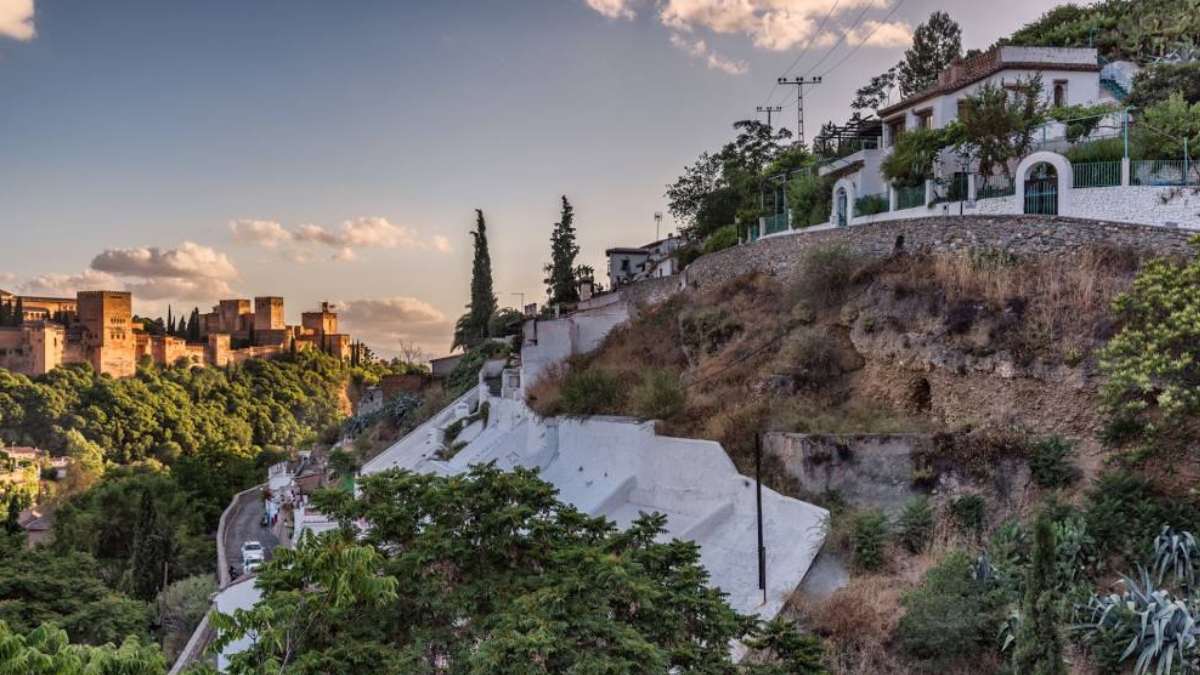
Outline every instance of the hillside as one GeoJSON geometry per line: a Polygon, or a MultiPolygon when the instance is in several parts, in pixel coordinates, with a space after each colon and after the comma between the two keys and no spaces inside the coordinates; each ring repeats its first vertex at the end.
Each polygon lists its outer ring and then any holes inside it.
{"type": "Polygon", "coordinates": [[[826,639],[833,671],[842,673],[997,672],[1009,656],[996,636],[1008,611],[1020,608],[1038,514],[1048,513],[1057,534],[1058,622],[1077,672],[1108,672],[1119,656],[1064,629],[1094,589],[1106,593],[1117,576],[1147,564],[1154,536],[1165,524],[1196,532],[1200,511],[1193,488],[1200,466],[1194,450],[1146,430],[1123,434],[1101,357],[1131,331],[1129,316],[1116,310],[1113,301],[1162,269],[1146,250],[1124,245],[1094,245],[1021,254],[985,247],[867,257],[836,243],[810,247],[792,264],[776,264],[699,286],[644,307],[632,323],[610,335],[598,352],[576,359],[534,388],[529,401],[541,414],[616,414],[658,418],[664,434],[720,440],[745,475],[753,475],[755,434],[771,431],[798,434],[812,447],[829,447],[833,455],[810,454],[803,461],[772,451],[765,456],[764,478],[771,487],[830,508],[835,514],[826,554],[850,567],[849,585],[834,593],[796,594],[792,618],[826,639]],[[905,465],[905,484],[896,485],[897,466],[871,469],[873,447],[900,439],[914,450],[886,461],[905,465]],[[990,570],[1005,583],[950,591],[942,587],[972,565],[990,570]],[[848,472],[838,489],[811,490],[812,475],[848,472]],[[929,623],[955,605],[973,606],[974,620],[955,615],[929,623]],[[898,492],[912,497],[902,504],[880,496],[898,492]]]}

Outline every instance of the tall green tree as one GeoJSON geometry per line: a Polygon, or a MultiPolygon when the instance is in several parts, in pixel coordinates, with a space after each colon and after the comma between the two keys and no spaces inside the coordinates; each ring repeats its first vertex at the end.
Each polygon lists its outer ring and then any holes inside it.
{"type": "Polygon", "coordinates": [[[130,562],[130,590],[134,596],[144,600],[152,600],[167,583],[170,571],[169,567],[175,555],[175,544],[173,534],[169,527],[165,527],[158,514],[154,497],[148,489],[142,492],[140,515],[135,532],[132,555],[130,562]]]}
{"type": "Polygon", "coordinates": [[[24,319],[24,307],[22,297],[17,297],[13,313],[12,325],[16,326],[20,326],[24,319]]]}
{"type": "Polygon", "coordinates": [[[7,508],[7,514],[5,522],[5,530],[10,534],[16,534],[22,531],[19,518],[22,507],[18,494],[14,493],[9,496],[7,508]]]}
{"type": "Polygon", "coordinates": [[[497,312],[497,300],[494,294],[490,254],[486,230],[486,222],[482,210],[476,208],[476,229],[470,233],[473,239],[474,252],[471,285],[471,295],[466,314],[460,318],[456,326],[452,348],[462,347],[470,350],[489,336],[489,327],[492,317],[497,312]]]}
{"type": "Polygon", "coordinates": [[[1052,520],[1045,512],[1036,517],[1032,558],[1025,582],[1025,590],[1022,605],[1022,620],[1016,636],[1014,659],[1016,672],[1032,675],[1064,675],[1066,670],[1063,660],[1063,649],[1059,628],[1059,600],[1055,587],[1056,544],[1052,520]]]}
{"type": "Polygon", "coordinates": [[[946,12],[934,11],[926,22],[919,25],[914,32],[912,45],[905,51],[904,58],[899,62],[897,80],[903,96],[908,96],[920,91],[936,83],[938,77],[954,60],[962,55],[961,28],[946,12]]]}
{"type": "Polygon", "coordinates": [[[187,329],[187,340],[193,342],[199,342],[201,338],[201,316],[198,308],[194,307],[189,318],[187,329]]]}
{"type": "Polygon", "coordinates": [[[555,224],[551,237],[551,262],[543,267],[547,275],[545,281],[550,304],[555,305],[575,303],[579,300],[575,273],[576,269],[575,262],[580,250],[576,242],[576,234],[574,224],[574,209],[564,194],[562,198],[562,208],[559,221],[555,224]]]}
{"type": "Polygon", "coordinates": [[[855,96],[850,105],[851,109],[857,111],[865,111],[871,113],[888,103],[891,91],[896,87],[898,65],[890,68],[882,74],[872,77],[868,83],[856,90],[855,96]]]}
{"type": "Polygon", "coordinates": [[[986,84],[964,99],[958,124],[945,127],[939,131],[958,144],[960,149],[978,160],[980,174],[991,175],[998,168],[1006,175],[1011,175],[1011,161],[1028,154],[1033,145],[1034,131],[1046,121],[1047,107],[1042,98],[1042,80],[1040,74],[1027,79],[1021,79],[1004,87],[986,84]]]}

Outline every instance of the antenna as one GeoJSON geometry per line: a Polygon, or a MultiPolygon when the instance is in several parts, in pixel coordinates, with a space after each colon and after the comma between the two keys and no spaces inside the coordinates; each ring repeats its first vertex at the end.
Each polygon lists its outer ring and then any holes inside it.
{"type": "Polygon", "coordinates": [[[654,218],[656,225],[656,237],[655,241],[659,241],[661,238],[660,233],[660,229],[661,223],[663,216],[662,212],[656,211],[654,214],[654,218]]]}

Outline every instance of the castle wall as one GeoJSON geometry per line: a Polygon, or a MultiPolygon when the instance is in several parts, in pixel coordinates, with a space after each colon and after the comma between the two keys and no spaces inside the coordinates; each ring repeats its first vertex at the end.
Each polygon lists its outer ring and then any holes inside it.
{"type": "Polygon", "coordinates": [[[134,375],[136,367],[135,356],[136,340],[131,326],[132,312],[132,298],[129,292],[83,291],[78,294],[78,318],[85,330],[84,347],[87,358],[97,372],[122,377],[134,375]]]}
{"type": "Polygon", "coordinates": [[[285,329],[284,312],[284,298],[264,296],[254,298],[254,326],[256,334],[268,331],[281,331],[285,329]]]}

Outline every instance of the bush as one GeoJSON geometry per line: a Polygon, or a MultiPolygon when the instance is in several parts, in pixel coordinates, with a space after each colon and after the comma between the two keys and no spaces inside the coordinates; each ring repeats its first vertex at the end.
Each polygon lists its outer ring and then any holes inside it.
{"type": "Polygon", "coordinates": [[[812,173],[801,173],[790,180],[787,186],[787,198],[792,210],[792,222],[797,227],[802,227],[829,222],[831,211],[831,197],[833,181],[812,173]]]}
{"type": "Polygon", "coordinates": [[[631,397],[632,410],[637,416],[647,419],[669,420],[683,411],[686,401],[686,394],[678,374],[670,370],[657,368],[648,370],[644,375],[639,385],[632,390],[631,397]]]}
{"type": "Polygon", "coordinates": [[[928,497],[922,495],[911,499],[906,505],[897,522],[897,537],[900,543],[910,552],[916,554],[925,550],[933,533],[935,523],[934,512],[928,497]]]}
{"type": "Polygon", "coordinates": [[[881,511],[874,510],[857,513],[852,522],[851,541],[853,562],[860,570],[873,571],[881,569],[886,562],[886,554],[885,549],[887,534],[887,521],[885,516],[881,511]]]}
{"type": "Polygon", "coordinates": [[[1056,488],[1068,486],[1079,478],[1079,469],[1071,462],[1075,451],[1069,442],[1058,436],[1053,436],[1033,444],[1029,462],[1032,478],[1040,488],[1056,488]]]}
{"type": "Polygon", "coordinates": [[[894,185],[909,187],[923,185],[926,180],[933,178],[933,165],[940,151],[953,143],[956,127],[946,127],[942,129],[914,129],[906,131],[897,138],[892,153],[885,158],[882,164],[883,173],[894,185]]]}
{"type": "Polygon", "coordinates": [[[572,370],[567,373],[562,383],[560,404],[563,414],[578,416],[601,414],[617,414],[625,398],[625,390],[619,378],[611,372],[596,368],[589,368],[580,370],[572,370]]]}
{"type": "Polygon", "coordinates": [[[981,495],[971,494],[956,498],[950,504],[950,512],[960,530],[977,535],[982,534],[984,528],[986,515],[986,504],[984,499],[981,495]]]}
{"type": "Polygon", "coordinates": [[[1068,160],[1074,163],[1080,163],[1104,161],[1120,161],[1125,155],[1124,140],[1121,138],[1105,138],[1074,145],[1064,153],[1068,160]]]}
{"type": "Polygon", "coordinates": [[[708,254],[736,246],[738,243],[738,236],[737,227],[731,224],[721,227],[712,234],[704,241],[703,250],[703,254],[708,254]]]}
{"type": "Polygon", "coordinates": [[[780,372],[789,375],[797,388],[814,391],[820,389],[842,374],[835,343],[832,337],[823,329],[812,328],[801,330],[785,339],[776,361],[780,372]]]}
{"type": "Polygon", "coordinates": [[[845,246],[834,245],[813,248],[805,252],[799,264],[799,270],[793,282],[792,294],[796,300],[808,303],[813,309],[826,308],[839,304],[844,300],[862,264],[861,258],[845,246]]]}
{"type": "Polygon", "coordinates": [[[909,657],[926,661],[932,669],[940,669],[959,659],[977,657],[981,650],[991,646],[1002,621],[1006,598],[994,580],[973,578],[972,561],[966,553],[957,550],[949,554],[927,573],[920,586],[904,596],[903,603],[907,611],[897,626],[896,637],[900,650],[909,657]]]}
{"type": "Polygon", "coordinates": [[[725,344],[743,331],[743,325],[726,309],[719,307],[703,307],[680,316],[680,333],[685,347],[711,355],[716,354],[725,344]]]}
{"type": "Polygon", "coordinates": [[[1128,471],[1113,471],[1098,477],[1087,495],[1087,508],[1084,515],[1087,530],[1094,539],[1101,558],[1116,554],[1123,555],[1132,560],[1141,560],[1148,551],[1153,537],[1165,525],[1180,529],[1192,528],[1200,517],[1196,507],[1184,501],[1162,495],[1146,480],[1128,471]]]}

